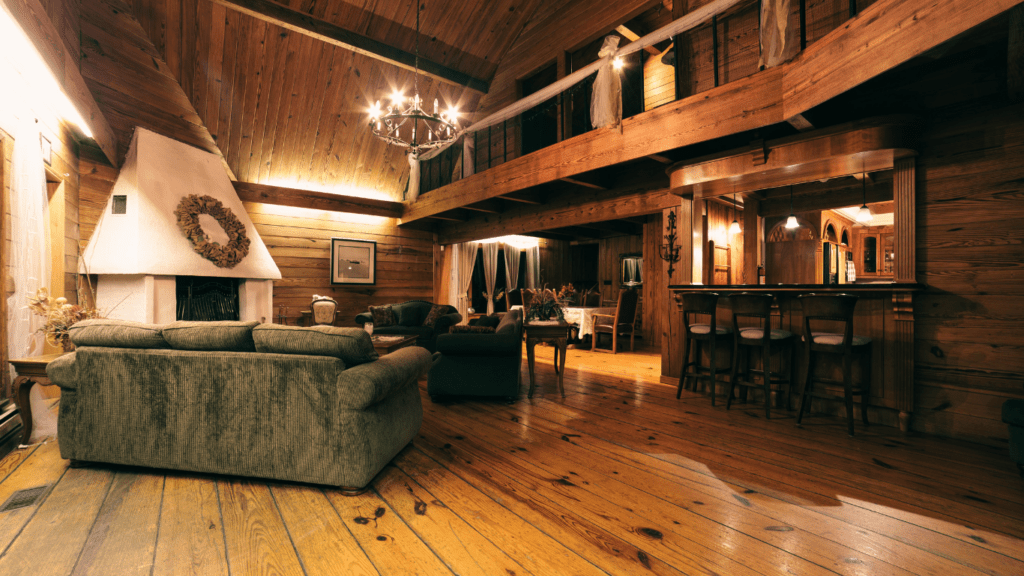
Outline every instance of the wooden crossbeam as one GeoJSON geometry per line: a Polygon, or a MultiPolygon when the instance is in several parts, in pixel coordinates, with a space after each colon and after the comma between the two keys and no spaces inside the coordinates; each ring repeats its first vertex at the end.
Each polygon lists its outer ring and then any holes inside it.
{"type": "Polygon", "coordinates": [[[500,201],[496,199],[492,199],[464,206],[464,208],[468,210],[493,214],[497,214],[502,212],[502,207],[500,201]]]}
{"type": "Polygon", "coordinates": [[[533,194],[521,194],[519,195],[502,195],[497,197],[499,198],[514,202],[535,205],[543,204],[544,203],[533,194]]]}
{"type": "Polygon", "coordinates": [[[322,210],[396,218],[400,216],[403,208],[401,203],[383,200],[371,199],[261,184],[237,181],[233,183],[237,194],[242,201],[322,210]]]}
{"type": "Polygon", "coordinates": [[[629,235],[642,235],[644,227],[640,224],[625,220],[608,221],[580,224],[576,226],[583,228],[588,228],[629,235]]]}
{"type": "MultiPolygon", "coordinates": [[[[629,40],[630,42],[638,40],[641,36],[629,28],[625,25],[616,26],[616,31],[629,40]]],[[[656,47],[652,46],[648,46],[643,49],[653,55],[657,57],[660,53],[656,47]]]]}
{"type": "MultiPolygon", "coordinates": [[[[345,29],[333,24],[268,0],[211,0],[214,2],[264,21],[348,50],[409,70],[414,70],[416,58],[414,54],[345,29]]],[[[489,82],[421,57],[419,59],[419,71],[425,75],[455,85],[462,86],[482,94],[488,93],[489,82]]]]}
{"type": "Polygon", "coordinates": [[[579,178],[569,178],[568,177],[559,179],[562,181],[579,186],[599,190],[606,190],[607,187],[597,184],[589,182],[579,178]]]}

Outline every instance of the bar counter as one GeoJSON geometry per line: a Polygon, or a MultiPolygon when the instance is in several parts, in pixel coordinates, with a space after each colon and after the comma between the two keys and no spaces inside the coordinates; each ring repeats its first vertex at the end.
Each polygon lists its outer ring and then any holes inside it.
{"type": "MultiPolygon", "coordinates": [[[[796,334],[798,341],[793,353],[794,398],[798,395],[804,381],[805,351],[800,339],[804,331],[802,309],[797,297],[802,294],[832,294],[845,293],[859,296],[854,322],[854,334],[872,338],[870,414],[873,423],[897,425],[905,432],[909,429],[914,403],[913,377],[914,371],[914,340],[913,295],[926,288],[922,283],[875,282],[833,285],[800,284],[752,285],[669,285],[677,305],[684,293],[716,293],[720,295],[717,318],[720,325],[732,326],[732,318],[728,295],[740,293],[772,294],[776,296],[777,311],[772,320],[773,328],[781,328],[796,334]]],[[[677,330],[670,330],[667,352],[673,375],[677,375],[681,360],[682,339],[677,330]]],[[[815,408],[838,414],[837,402],[816,403],[815,408]]],[[[723,354],[719,359],[720,367],[727,358],[723,354]]],[[[678,325],[678,318],[670,322],[678,325]]]]}

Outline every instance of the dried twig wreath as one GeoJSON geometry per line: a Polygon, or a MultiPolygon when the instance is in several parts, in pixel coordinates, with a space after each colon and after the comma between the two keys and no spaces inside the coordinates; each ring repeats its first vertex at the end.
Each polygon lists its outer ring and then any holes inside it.
{"type": "Polygon", "coordinates": [[[250,242],[246,234],[244,226],[233,213],[218,200],[208,195],[200,196],[192,194],[183,197],[174,213],[177,217],[178,226],[190,241],[195,252],[222,268],[232,268],[244,259],[249,250],[250,242]],[[216,242],[209,241],[199,222],[198,214],[207,214],[214,218],[229,236],[229,242],[225,247],[216,242]]]}

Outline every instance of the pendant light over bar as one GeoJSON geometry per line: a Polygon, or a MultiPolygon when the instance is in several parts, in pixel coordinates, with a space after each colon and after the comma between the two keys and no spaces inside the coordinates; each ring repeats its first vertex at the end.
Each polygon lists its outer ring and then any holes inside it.
{"type": "Polygon", "coordinates": [[[858,211],[856,217],[856,221],[862,223],[870,222],[873,218],[873,216],[866,204],[866,174],[862,174],[861,180],[862,184],[862,205],[858,211]]]}
{"type": "Polygon", "coordinates": [[[791,209],[789,217],[787,219],[785,226],[786,229],[793,229],[799,227],[799,224],[797,220],[793,211],[793,187],[794,186],[790,185],[790,191],[791,209]]]}

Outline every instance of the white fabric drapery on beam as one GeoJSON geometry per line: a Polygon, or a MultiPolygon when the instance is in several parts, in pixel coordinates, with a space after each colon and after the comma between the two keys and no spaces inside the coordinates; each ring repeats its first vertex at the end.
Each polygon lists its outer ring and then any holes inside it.
{"type": "Polygon", "coordinates": [[[591,122],[594,129],[619,126],[622,118],[622,98],[621,77],[613,62],[618,50],[619,36],[611,35],[605,38],[598,55],[602,60],[603,64],[598,71],[592,88],[591,107],[591,122]]]}
{"type": "MultiPolygon", "coordinates": [[[[594,73],[604,64],[604,60],[599,60],[574,73],[503,109],[459,131],[460,136],[468,132],[475,132],[500,123],[517,115],[555,96],[594,73]]],[[[714,15],[722,13],[746,0],[716,0],[691,12],[681,18],[620,48],[616,54],[620,57],[641,50],[694,28],[709,20],[714,15]]],[[[446,148],[441,147],[422,154],[419,159],[426,160],[435,157],[446,148]]]]}
{"type": "Polygon", "coordinates": [[[503,251],[506,269],[506,294],[516,289],[518,284],[521,248],[503,242],[500,247],[503,251]]]}
{"type": "Polygon", "coordinates": [[[799,52],[799,30],[789,25],[790,8],[791,4],[790,0],[762,0],[760,19],[760,32],[761,54],[759,67],[773,67],[790,59],[799,52]]]}
{"type": "Polygon", "coordinates": [[[535,289],[539,287],[539,246],[533,246],[526,249],[526,264],[525,287],[529,289],[535,289]]]}
{"type": "Polygon", "coordinates": [[[494,300],[498,260],[498,254],[499,246],[497,242],[488,242],[480,245],[482,252],[483,269],[486,288],[487,308],[487,315],[494,314],[494,300]]]}

